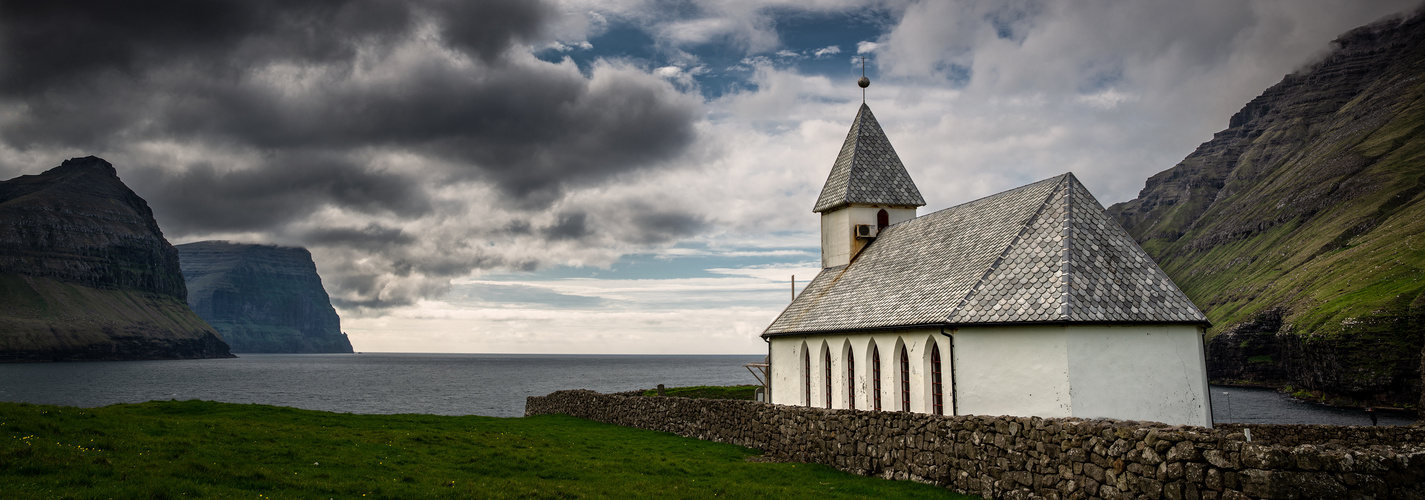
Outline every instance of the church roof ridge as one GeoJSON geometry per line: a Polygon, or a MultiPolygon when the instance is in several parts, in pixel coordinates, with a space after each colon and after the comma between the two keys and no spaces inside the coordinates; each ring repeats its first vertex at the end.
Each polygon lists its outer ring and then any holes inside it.
{"type": "Polygon", "coordinates": [[[823,212],[854,203],[910,207],[925,206],[924,200],[867,104],[862,103],[813,210],[815,212],[823,212]]]}
{"type": "Polygon", "coordinates": [[[1172,323],[1209,324],[1205,316],[1103,208],[1071,172],[889,226],[848,265],[824,269],[764,332],[764,336],[818,332],[934,325],[945,326],[990,324],[1065,323],[1172,323]]]}
{"type": "Polygon", "coordinates": [[[1013,240],[1000,251],[998,256],[992,264],[986,269],[982,275],[951,311],[948,317],[953,319],[960,310],[964,308],[990,277],[1004,262],[1019,241],[1031,230],[1033,221],[1041,217],[1045,211],[1050,207],[1053,195],[1057,193],[1068,174],[1058,177],[1053,190],[1049,193],[1048,197],[1041,202],[1038,209],[1033,217],[1026,220],[1013,240]]]}

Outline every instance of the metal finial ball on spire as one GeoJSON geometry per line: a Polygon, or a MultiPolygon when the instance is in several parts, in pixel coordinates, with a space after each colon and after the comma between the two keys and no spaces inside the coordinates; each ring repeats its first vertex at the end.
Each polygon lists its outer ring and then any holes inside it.
{"type": "Polygon", "coordinates": [[[868,77],[863,76],[857,80],[857,85],[864,89],[870,85],[870,81],[868,77]]]}

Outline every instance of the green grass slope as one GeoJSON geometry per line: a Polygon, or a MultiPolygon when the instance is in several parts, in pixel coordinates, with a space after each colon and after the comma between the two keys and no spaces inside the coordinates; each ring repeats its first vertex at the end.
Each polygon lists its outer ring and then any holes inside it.
{"type": "MultiPolygon", "coordinates": [[[[737,386],[700,386],[665,388],[663,396],[668,397],[678,397],[700,399],[721,399],[744,400],[754,400],[756,390],[762,386],[754,385],[739,385],[737,386]]],[[[642,396],[658,396],[656,388],[641,392],[642,396]]]]}
{"type": "Polygon", "coordinates": [[[6,498],[542,498],[969,498],[929,485],[855,476],[820,465],[750,462],[755,450],[561,416],[514,418],[339,414],[266,406],[189,401],[118,405],[92,409],[0,403],[0,490],[6,498]]]}
{"type": "Polygon", "coordinates": [[[45,277],[0,273],[0,357],[1,361],[95,360],[231,357],[217,332],[193,312],[183,301],[167,295],[137,290],[118,290],[100,289],[45,277]]]}
{"type": "MultiPolygon", "coordinates": [[[[1202,298],[1210,319],[1219,326],[1234,325],[1274,307],[1291,310],[1290,323],[1294,329],[1328,337],[1362,329],[1361,319],[1376,316],[1408,317],[1419,314],[1421,295],[1425,290],[1425,203],[1425,122],[1425,84],[1414,86],[1411,105],[1384,126],[1353,144],[1342,144],[1343,153],[1364,159],[1371,164],[1354,175],[1330,179],[1335,184],[1362,183],[1371,186],[1362,196],[1336,204],[1306,220],[1291,220],[1246,238],[1197,251],[1179,245],[1169,246],[1162,266],[1170,275],[1186,277],[1179,283],[1190,296],[1202,298]]],[[[1287,204],[1303,188],[1291,174],[1311,167],[1307,158],[1286,164],[1252,187],[1260,198],[1287,204]]],[[[1239,218],[1270,220],[1273,204],[1261,203],[1248,207],[1222,205],[1206,212],[1204,220],[1239,218]]],[[[1186,239],[1218,228],[1210,222],[1190,233],[1186,239]]]]}

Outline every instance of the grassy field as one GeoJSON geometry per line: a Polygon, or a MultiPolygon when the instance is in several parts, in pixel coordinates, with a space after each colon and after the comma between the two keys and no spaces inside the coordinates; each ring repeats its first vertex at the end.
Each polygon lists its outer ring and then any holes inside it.
{"type": "MultiPolygon", "coordinates": [[[[737,386],[702,386],[666,388],[663,396],[705,399],[755,400],[755,390],[761,386],[755,385],[739,385],[737,386]]],[[[650,389],[642,393],[643,396],[657,396],[657,389],[650,389]]]]}
{"type": "Polygon", "coordinates": [[[966,498],[932,486],[854,476],[821,465],[749,462],[756,450],[558,416],[515,418],[337,414],[280,407],[193,401],[173,401],[89,408],[0,403],[0,490],[5,498],[425,498],[585,498],[628,497],[843,498],[866,497],[921,498],[966,498]]]}

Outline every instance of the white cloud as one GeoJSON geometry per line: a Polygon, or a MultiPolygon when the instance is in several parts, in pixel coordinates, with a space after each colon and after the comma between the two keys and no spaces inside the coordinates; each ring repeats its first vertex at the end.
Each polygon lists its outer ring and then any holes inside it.
{"type": "Polygon", "coordinates": [[[743,276],[757,278],[771,282],[781,282],[786,285],[793,276],[798,276],[798,291],[821,271],[820,262],[809,262],[788,265],[780,264],[774,264],[736,268],[713,268],[706,270],[711,273],[733,276],[743,276]]]}
{"type": "Polygon", "coordinates": [[[1100,109],[1112,109],[1117,107],[1121,104],[1136,101],[1140,98],[1136,95],[1123,92],[1116,89],[1111,88],[1092,94],[1082,94],[1077,97],[1078,102],[1100,109]]]}
{"type": "Polygon", "coordinates": [[[744,354],[765,352],[765,344],[758,336],[776,314],[767,314],[765,308],[738,307],[712,308],[697,304],[685,309],[648,310],[610,310],[571,312],[554,309],[474,309],[434,302],[400,309],[382,317],[342,321],[357,351],[370,352],[463,352],[608,354],[621,353],[674,354],[744,354]],[[616,328],[597,328],[590,325],[620,325],[616,328]]]}
{"type": "Polygon", "coordinates": [[[556,41],[552,41],[547,43],[543,48],[560,52],[568,52],[576,50],[590,50],[594,47],[590,42],[582,40],[580,41],[572,42],[568,44],[556,41]]]}
{"type": "Polygon", "coordinates": [[[839,46],[833,45],[817,49],[813,53],[813,55],[818,58],[824,57],[832,55],[838,54],[842,51],[839,46]]]}
{"type": "Polygon", "coordinates": [[[790,299],[789,280],[792,273],[799,276],[800,289],[820,270],[809,264],[708,269],[720,277],[663,279],[576,279],[520,281],[456,280],[456,288],[478,285],[542,291],[546,296],[599,298],[597,305],[553,307],[547,305],[489,304],[477,308],[452,300],[428,300],[375,317],[343,319],[343,329],[349,333],[358,351],[422,352],[437,344],[452,352],[667,353],[756,353],[766,348],[758,335],[790,299]]]}

